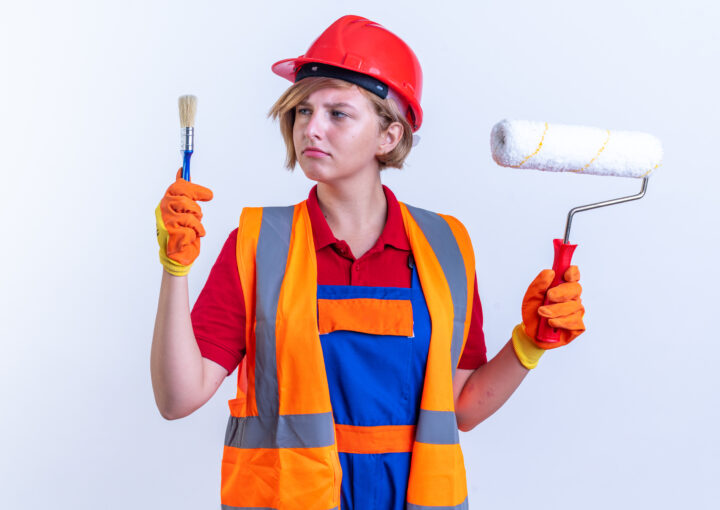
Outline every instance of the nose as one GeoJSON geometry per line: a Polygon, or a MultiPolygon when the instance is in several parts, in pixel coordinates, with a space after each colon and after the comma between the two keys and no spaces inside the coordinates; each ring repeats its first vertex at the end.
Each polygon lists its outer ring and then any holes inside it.
{"type": "Polygon", "coordinates": [[[318,110],[313,111],[309,118],[306,120],[305,133],[308,139],[313,139],[320,140],[324,131],[321,112],[318,110]]]}

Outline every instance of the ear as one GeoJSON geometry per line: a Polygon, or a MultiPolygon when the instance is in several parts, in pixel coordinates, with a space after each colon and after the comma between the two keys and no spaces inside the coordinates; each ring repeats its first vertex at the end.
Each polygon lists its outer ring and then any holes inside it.
{"type": "Polygon", "coordinates": [[[379,156],[387,154],[394,149],[402,138],[405,129],[401,123],[396,121],[391,123],[385,131],[380,134],[380,144],[375,156],[379,156]]]}

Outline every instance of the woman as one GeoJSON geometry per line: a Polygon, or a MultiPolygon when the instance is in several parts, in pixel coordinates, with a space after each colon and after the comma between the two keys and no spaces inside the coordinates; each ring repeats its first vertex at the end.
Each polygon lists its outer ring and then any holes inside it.
{"type": "Polygon", "coordinates": [[[422,122],[420,65],[411,49],[395,35],[365,18],[345,15],[328,28],[302,57],[276,62],[272,71],[294,82],[269,112],[279,120],[287,148],[287,167],[298,163],[308,178],[317,182],[306,201],[291,207],[244,208],[238,229],[230,235],[190,316],[186,277],[204,234],[198,200],[212,199],[210,190],[177,178],[156,210],[163,275],[151,360],[154,393],[160,411],[168,420],[186,416],[205,403],[239,363],[237,399],[231,400],[222,467],[222,508],[383,509],[468,508],[465,474],[457,429],[467,431],[501,407],[546,349],[566,344],[584,331],[577,267],[571,267],[564,275],[566,282],[548,292],[553,304],[540,307],[554,274],[546,269],[532,282],[522,304],[523,321],[497,356],[487,363],[472,247],[465,228],[454,218],[401,204],[381,182],[380,171],[387,166],[401,167],[422,122]],[[561,331],[561,341],[549,345],[534,340],[541,315],[561,331]]]}

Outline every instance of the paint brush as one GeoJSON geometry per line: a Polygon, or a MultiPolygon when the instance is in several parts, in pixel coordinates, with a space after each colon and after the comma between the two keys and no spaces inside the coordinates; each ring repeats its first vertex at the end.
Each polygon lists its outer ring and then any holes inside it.
{"type": "Polygon", "coordinates": [[[193,95],[184,95],[179,97],[178,102],[181,127],[181,150],[183,153],[183,167],[182,178],[187,181],[190,181],[190,161],[194,148],[194,125],[197,108],[197,97],[193,95]]]}

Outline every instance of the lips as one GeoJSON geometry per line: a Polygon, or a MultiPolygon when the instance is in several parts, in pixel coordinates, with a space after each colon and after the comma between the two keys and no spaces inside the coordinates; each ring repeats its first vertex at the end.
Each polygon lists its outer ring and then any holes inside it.
{"type": "Polygon", "coordinates": [[[318,157],[319,156],[328,155],[328,153],[316,147],[308,147],[303,150],[303,154],[310,156],[314,156],[318,157]]]}

